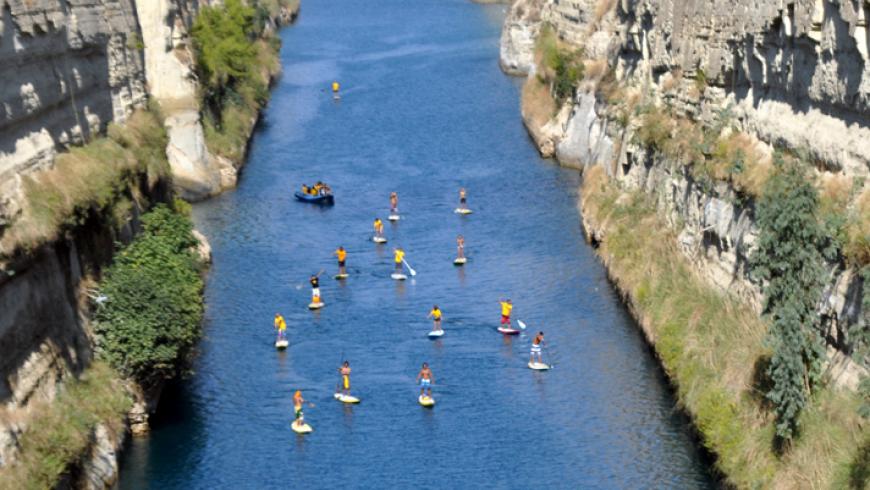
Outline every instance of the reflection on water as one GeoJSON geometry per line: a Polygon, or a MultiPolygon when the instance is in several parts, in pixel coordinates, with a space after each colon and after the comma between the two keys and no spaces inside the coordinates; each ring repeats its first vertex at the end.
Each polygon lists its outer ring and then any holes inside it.
{"type": "Polygon", "coordinates": [[[215,263],[208,277],[206,332],[192,379],[169,387],[150,437],[134,440],[122,463],[122,489],[243,488],[425,487],[698,488],[711,483],[659,369],[581,234],[576,207],[578,176],[540,160],[521,125],[517,81],[503,76],[496,65],[502,5],[482,6],[464,0],[307,2],[297,25],[283,31],[283,77],[276,87],[237,190],[194,207],[197,224],[212,242],[215,263]],[[497,333],[500,298],[515,302],[514,317],[547,334],[546,360],[556,365],[550,372],[528,370],[530,336],[505,337],[497,333]],[[337,194],[335,207],[324,208],[297,203],[291,194],[302,182],[327,181],[337,194]],[[399,191],[402,220],[385,228],[389,243],[380,247],[370,241],[373,217],[385,219],[390,191],[399,191]],[[339,364],[346,358],[352,363],[354,392],[363,402],[347,406],[333,399],[339,364]],[[430,362],[436,379],[434,409],[419,407],[414,379],[423,361],[430,362]],[[291,431],[292,393],[298,388],[315,405],[304,409],[314,433],[299,437],[291,431]],[[402,283],[391,280],[393,246],[402,246],[419,275],[402,283]],[[287,318],[290,346],[284,353],[274,351],[271,319],[277,310],[287,318]],[[324,310],[309,312],[308,275],[321,269],[324,310]],[[434,302],[444,311],[445,337],[430,341],[427,314],[434,302]],[[348,250],[349,279],[336,282],[333,251],[341,244],[348,250]],[[459,186],[467,187],[474,214],[463,218],[453,214],[459,186]],[[452,265],[457,233],[466,238],[470,260],[462,269],[452,265]],[[334,78],[342,83],[342,101],[334,103],[327,87],[334,78]]]}

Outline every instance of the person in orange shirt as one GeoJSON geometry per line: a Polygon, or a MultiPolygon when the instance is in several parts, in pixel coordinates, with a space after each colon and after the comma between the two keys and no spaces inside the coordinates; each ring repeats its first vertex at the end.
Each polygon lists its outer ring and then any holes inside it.
{"type": "Polygon", "coordinates": [[[337,257],[339,270],[339,275],[346,275],[346,263],[347,251],[341,246],[334,252],[337,257]]]}

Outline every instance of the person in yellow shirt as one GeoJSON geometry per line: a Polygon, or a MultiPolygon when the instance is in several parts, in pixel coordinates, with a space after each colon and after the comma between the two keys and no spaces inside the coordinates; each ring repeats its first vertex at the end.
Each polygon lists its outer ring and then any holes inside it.
{"type": "Polygon", "coordinates": [[[274,322],[274,328],[278,331],[278,340],[283,340],[285,337],[286,327],[286,323],[282,315],[276,312],[274,322]]]}
{"type": "Polygon", "coordinates": [[[510,299],[508,299],[500,302],[501,308],[501,325],[506,325],[510,328],[511,322],[510,316],[513,307],[510,299]]]}
{"type": "Polygon", "coordinates": [[[403,267],[403,263],[405,252],[400,248],[395,248],[394,251],[395,273],[402,273],[403,267]]]}
{"type": "Polygon", "coordinates": [[[345,264],[346,264],[347,251],[341,246],[334,252],[338,259],[339,275],[346,275],[346,268],[345,264]]]}
{"type": "Polygon", "coordinates": [[[427,318],[429,317],[433,318],[433,331],[441,331],[442,329],[441,325],[442,313],[438,306],[439,305],[434,305],[427,318]]]}
{"type": "Polygon", "coordinates": [[[383,223],[380,218],[376,218],[374,221],[373,225],[375,236],[375,237],[382,238],[383,236],[383,223]]]}

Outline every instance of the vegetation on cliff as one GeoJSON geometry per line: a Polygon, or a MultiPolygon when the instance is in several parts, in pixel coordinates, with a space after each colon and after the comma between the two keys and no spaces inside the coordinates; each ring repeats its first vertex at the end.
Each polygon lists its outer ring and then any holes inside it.
{"type": "Polygon", "coordinates": [[[290,2],[280,1],[262,2],[249,6],[240,0],[227,0],[223,5],[207,6],[202,8],[192,28],[193,45],[196,51],[197,71],[200,79],[206,142],[211,152],[238,163],[244,158],[248,135],[259,111],[269,99],[269,81],[280,69],[278,58],[280,40],[268,25],[269,16],[282,7],[289,7],[290,2]]]}
{"type": "Polygon", "coordinates": [[[3,234],[0,249],[6,255],[19,250],[30,250],[59,237],[65,231],[81,225],[90,216],[95,215],[107,217],[118,225],[125,220],[134,199],[140,199],[140,185],[152,186],[159,180],[167,177],[170,171],[165,152],[167,137],[157,107],[150,110],[140,110],[131,115],[124,125],[110,124],[106,136],[96,138],[84,146],[71,148],[69,152],[59,154],[52,168],[32,173],[23,177],[23,202],[21,214],[3,234]]]}
{"type": "Polygon", "coordinates": [[[551,95],[559,105],[573,96],[575,88],[584,75],[584,65],[582,61],[582,50],[570,50],[560,42],[553,28],[546,23],[541,29],[535,48],[535,60],[538,67],[537,78],[538,82],[549,87],[551,95]]]}
{"type": "Polygon", "coordinates": [[[95,319],[98,356],[106,360],[122,374],[145,384],[173,377],[178,374],[201,335],[201,323],[203,312],[201,264],[194,252],[197,242],[192,233],[192,222],[183,212],[184,204],[176,202],[176,210],[161,204],[142,216],[143,231],[132,243],[117,254],[113,263],[105,273],[99,291],[108,299],[97,308],[95,319]]]}
{"type": "Polygon", "coordinates": [[[95,430],[98,424],[103,424],[109,432],[116,434],[124,430],[124,420],[132,402],[121,383],[118,374],[105,364],[96,362],[77,379],[66,382],[63,390],[52,403],[38,403],[33,408],[27,429],[19,439],[20,456],[16,462],[0,472],[0,488],[41,490],[55,487],[60,478],[77,463],[93,440],[95,430]]]}
{"type": "Polygon", "coordinates": [[[769,327],[751,308],[707,285],[676,248],[677,238],[656,213],[654,204],[643,194],[623,192],[610,182],[599,165],[586,171],[582,190],[584,218],[590,228],[600,233],[599,253],[607,264],[610,273],[654,343],[665,368],[676,386],[679,399],[694,419],[705,445],[717,456],[716,464],[728,482],[742,488],[799,488],[862,487],[870,473],[870,432],[856,411],[860,403],[859,396],[820,384],[795,419],[801,436],[793,439],[788,451],[782,452],[777,435],[777,410],[766,395],[772,389],[767,374],[773,353],[764,341],[769,327]]]}

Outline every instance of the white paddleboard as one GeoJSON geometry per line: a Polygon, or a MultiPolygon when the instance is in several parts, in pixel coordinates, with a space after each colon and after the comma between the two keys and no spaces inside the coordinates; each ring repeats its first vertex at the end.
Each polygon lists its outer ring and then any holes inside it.
{"type": "Polygon", "coordinates": [[[418,400],[419,404],[425,407],[430,407],[434,406],[435,402],[434,398],[427,396],[423,395],[419,395],[418,400]]]}
{"type": "Polygon", "coordinates": [[[281,339],[283,340],[278,340],[275,342],[275,346],[278,350],[282,350],[287,348],[289,344],[289,342],[285,339],[281,339]]]}
{"type": "Polygon", "coordinates": [[[383,237],[374,236],[372,239],[373,242],[381,244],[387,242],[387,239],[383,237]]]}
{"type": "Polygon", "coordinates": [[[391,273],[391,278],[395,280],[402,281],[406,280],[407,278],[408,277],[404,274],[398,273],[393,273],[392,275],[391,273]]]}
{"type": "Polygon", "coordinates": [[[514,329],[512,328],[498,327],[498,331],[503,334],[508,335],[516,335],[520,333],[520,330],[514,329]]]}
{"type": "Polygon", "coordinates": [[[467,263],[467,258],[463,257],[459,258],[456,258],[453,262],[453,264],[457,266],[461,266],[467,263]]]}
{"type": "Polygon", "coordinates": [[[360,403],[360,399],[351,395],[345,395],[341,393],[335,393],[334,396],[335,399],[347,404],[355,404],[360,403]]]}
{"type": "Polygon", "coordinates": [[[306,423],[300,425],[295,422],[294,421],[291,425],[292,430],[298,434],[307,434],[313,431],[312,427],[306,423]]]}
{"type": "Polygon", "coordinates": [[[533,370],[543,371],[545,370],[549,370],[551,366],[547,364],[543,363],[535,362],[530,362],[529,364],[528,362],[528,367],[533,370]]]}
{"type": "Polygon", "coordinates": [[[389,215],[388,218],[389,221],[396,221],[400,220],[400,216],[396,214],[392,214],[394,215],[389,215]]]}
{"type": "Polygon", "coordinates": [[[443,329],[441,330],[435,331],[431,331],[428,333],[428,337],[433,338],[437,338],[442,337],[445,333],[443,329]]]}
{"type": "Polygon", "coordinates": [[[467,208],[457,208],[453,211],[457,214],[465,215],[472,214],[472,210],[471,210],[467,208]]]}
{"type": "Polygon", "coordinates": [[[342,274],[336,274],[333,279],[340,280],[346,279],[350,276],[346,273],[342,274]]]}
{"type": "Polygon", "coordinates": [[[325,303],[321,302],[315,303],[311,302],[308,306],[310,310],[316,310],[321,308],[325,306],[325,303]]]}

